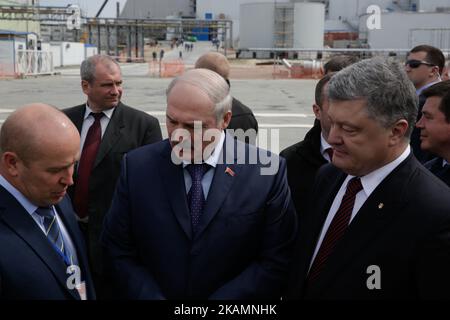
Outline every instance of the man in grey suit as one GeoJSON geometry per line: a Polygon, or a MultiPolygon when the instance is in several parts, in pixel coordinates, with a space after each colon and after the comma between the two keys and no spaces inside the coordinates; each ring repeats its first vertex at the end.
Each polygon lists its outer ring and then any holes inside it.
{"type": "Polygon", "coordinates": [[[122,76],[120,67],[115,60],[105,55],[96,55],[85,60],[81,66],[81,86],[84,93],[87,97],[87,102],[78,106],[63,110],[79,130],[81,137],[80,149],[81,153],[79,164],[74,174],[74,187],[69,190],[78,219],[87,241],[90,261],[99,298],[109,298],[109,289],[103,278],[102,255],[99,239],[104,217],[110,206],[115,186],[119,175],[122,158],[125,153],[140,146],[162,140],[161,130],[157,119],[143,112],[127,106],[121,102],[122,92],[122,76]]]}

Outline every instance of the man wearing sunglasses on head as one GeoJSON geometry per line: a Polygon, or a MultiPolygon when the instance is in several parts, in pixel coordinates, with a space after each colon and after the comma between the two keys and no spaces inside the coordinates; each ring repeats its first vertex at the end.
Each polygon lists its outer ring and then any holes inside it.
{"type": "MultiPolygon", "coordinates": [[[[426,99],[422,94],[423,90],[440,81],[445,63],[445,57],[440,49],[427,45],[420,45],[415,47],[408,53],[406,62],[405,63],[405,70],[409,78],[415,86],[417,94],[419,98],[419,109],[417,121],[419,120],[422,114],[422,108],[426,99]]],[[[419,161],[423,163],[433,158],[433,156],[427,152],[420,149],[420,129],[414,128],[411,138],[411,145],[414,154],[419,161]]]]}

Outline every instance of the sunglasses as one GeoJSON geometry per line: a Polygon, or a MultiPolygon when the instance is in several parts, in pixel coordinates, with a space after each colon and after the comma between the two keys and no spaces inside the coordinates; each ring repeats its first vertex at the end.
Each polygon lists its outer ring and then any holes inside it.
{"type": "Polygon", "coordinates": [[[435,65],[425,61],[417,60],[408,60],[405,62],[405,66],[408,65],[411,67],[409,68],[417,68],[421,65],[435,66],[435,65]]]}

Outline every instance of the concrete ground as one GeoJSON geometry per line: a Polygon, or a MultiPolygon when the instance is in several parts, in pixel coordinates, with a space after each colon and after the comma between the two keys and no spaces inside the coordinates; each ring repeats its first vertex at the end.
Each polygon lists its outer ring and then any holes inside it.
{"type": "MultiPolygon", "coordinates": [[[[233,78],[232,70],[231,85],[232,95],[251,108],[255,114],[262,131],[266,130],[267,137],[274,137],[267,142],[266,148],[277,153],[286,147],[301,140],[314,122],[312,107],[315,85],[318,80],[303,80],[239,79],[233,78]]],[[[15,80],[0,80],[0,125],[8,114],[23,104],[34,102],[42,102],[54,105],[59,108],[64,108],[80,104],[87,101],[80,88],[79,67],[60,69],[61,75],[15,80]]],[[[165,91],[171,79],[163,79],[148,76],[148,64],[122,64],[124,84],[124,94],[122,99],[124,103],[154,115],[159,119],[164,137],[167,137],[165,122],[165,91]]],[[[193,64],[200,54],[207,50],[212,50],[209,43],[199,44],[194,45],[194,51],[188,54],[183,52],[186,62],[186,69],[191,68],[193,64]]],[[[166,59],[170,59],[171,55],[178,56],[177,50],[165,55],[166,59]]]]}

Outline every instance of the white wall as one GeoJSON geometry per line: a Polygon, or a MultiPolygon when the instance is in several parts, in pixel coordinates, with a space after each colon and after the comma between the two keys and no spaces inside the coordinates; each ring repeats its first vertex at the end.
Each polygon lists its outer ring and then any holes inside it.
{"type": "Polygon", "coordinates": [[[274,6],[269,3],[250,3],[248,4],[242,4],[240,8],[240,17],[241,21],[240,28],[241,26],[239,48],[269,48],[274,47],[274,6]]]}
{"type": "MultiPolygon", "coordinates": [[[[399,49],[409,49],[418,44],[427,44],[446,49],[450,47],[450,40],[448,35],[450,31],[450,14],[440,13],[414,13],[410,12],[396,13],[382,13],[381,20],[381,30],[368,30],[368,42],[371,48],[378,49],[386,48],[399,49]],[[438,35],[443,33],[443,37],[438,35]]],[[[360,24],[360,29],[366,29],[366,21],[367,17],[361,17],[360,24]]]]}
{"type": "MultiPolygon", "coordinates": [[[[224,14],[226,18],[233,21],[233,40],[235,41],[239,39],[242,20],[240,22],[240,5],[250,3],[270,3],[274,4],[276,2],[273,0],[197,0],[197,18],[201,19],[205,19],[205,13],[213,13],[213,19],[218,18],[219,14],[224,14]]],[[[250,19],[258,21],[261,17],[257,17],[255,14],[242,18],[245,19],[250,19]]],[[[289,2],[289,0],[277,0],[276,3],[289,2]]]]}
{"type": "Polygon", "coordinates": [[[296,3],[294,7],[294,42],[293,44],[294,48],[322,48],[324,39],[325,9],[324,4],[318,3],[296,3]]]}
{"type": "Polygon", "coordinates": [[[60,42],[56,43],[50,43],[50,50],[53,54],[53,59],[54,67],[68,66],[75,65],[81,65],[82,61],[87,57],[97,54],[98,50],[97,47],[85,47],[85,43],[69,42],[60,42]]]}
{"type": "Polygon", "coordinates": [[[436,8],[441,7],[450,7],[450,1],[448,0],[418,0],[418,10],[421,11],[433,12],[436,11],[436,8]]]}

